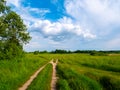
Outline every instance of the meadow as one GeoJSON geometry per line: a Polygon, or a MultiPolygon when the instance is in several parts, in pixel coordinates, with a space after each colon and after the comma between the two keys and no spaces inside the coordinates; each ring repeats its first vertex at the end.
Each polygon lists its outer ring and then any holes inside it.
{"type": "Polygon", "coordinates": [[[16,90],[27,81],[32,74],[40,67],[49,62],[50,61],[44,58],[41,58],[38,56],[31,54],[25,54],[27,55],[22,58],[18,58],[13,60],[7,61],[9,60],[0,60],[0,90],[16,90]]]}
{"type": "MultiPolygon", "coordinates": [[[[59,79],[57,85],[57,90],[120,90],[120,55],[113,55],[115,54],[108,56],[92,56],[88,54],[48,54],[47,57],[52,58],[58,58],[59,62],[57,68],[57,72],[59,79]]],[[[45,57],[47,55],[40,55],[41,57],[45,57]]]]}
{"type": "MultiPolygon", "coordinates": [[[[0,90],[17,90],[21,85],[25,83],[26,79],[27,81],[31,75],[40,67],[47,63],[52,59],[56,60],[57,59],[58,59],[57,72],[57,77],[59,77],[59,78],[57,82],[57,90],[120,90],[120,55],[116,55],[100,56],[94,56],[87,54],[43,54],[39,54],[35,55],[31,53],[32,54],[26,54],[24,58],[20,58],[15,60],[8,61],[2,60],[0,62],[0,90]]],[[[52,73],[52,65],[50,64],[48,64],[39,74],[38,76],[32,83],[28,88],[28,90],[50,90],[50,85],[52,73]]]]}

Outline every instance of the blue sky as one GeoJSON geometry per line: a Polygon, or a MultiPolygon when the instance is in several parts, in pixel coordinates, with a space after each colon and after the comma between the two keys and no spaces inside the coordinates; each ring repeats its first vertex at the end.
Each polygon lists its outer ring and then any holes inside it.
{"type": "Polygon", "coordinates": [[[26,51],[30,51],[41,50],[39,51],[45,50],[49,50],[49,51],[57,49],[76,50],[78,49],[83,50],[120,50],[120,0],[7,0],[7,4],[12,7],[12,9],[20,15],[27,27],[29,32],[32,39],[29,44],[24,45],[24,50],[26,51]]]}

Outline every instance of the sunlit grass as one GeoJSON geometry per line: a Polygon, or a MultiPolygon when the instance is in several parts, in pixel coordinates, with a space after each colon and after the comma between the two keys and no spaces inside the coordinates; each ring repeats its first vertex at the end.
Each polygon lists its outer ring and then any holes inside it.
{"type": "MultiPolygon", "coordinates": [[[[92,56],[88,54],[41,54],[35,55],[31,54],[27,54],[24,58],[8,61],[0,61],[0,90],[17,90],[25,81],[29,79],[29,76],[33,74],[37,69],[46,63],[53,59],[55,60],[58,59],[58,64],[57,73],[59,77],[59,79],[57,83],[57,90],[100,90],[100,89],[105,90],[120,90],[120,57],[119,55],[97,56],[92,56]],[[79,85],[80,83],[80,87],[79,85]]],[[[44,74],[47,72],[48,74],[50,71],[49,69],[45,71],[44,74]]],[[[39,83],[39,79],[36,79],[36,82],[39,83]]],[[[50,81],[51,76],[48,75],[50,81]]],[[[44,83],[40,84],[44,87],[44,83]]],[[[39,87],[39,84],[35,84],[38,85],[35,87],[39,87]]],[[[48,79],[46,78],[47,79],[43,81],[45,81],[48,79]]]]}
{"type": "Polygon", "coordinates": [[[74,70],[73,71],[71,67],[70,69],[68,65],[59,64],[57,68],[58,74],[58,75],[60,78],[58,84],[57,82],[58,88],[58,90],[61,90],[65,88],[70,88],[67,90],[71,89],[69,90],[101,90],[101,86],[95,81],[92,79],[90,79],[90,78],[78,73],[74,70]],[[64,79],[65,86],[61,85],[61,83],[64,79]],[[61,89],[61,87],[63,88],[61,89]]]}
{"type": "MultiPolygon", "coordinates": [[[[64,67],[65,66],[67,66],[66,69],[72,69],[72,71],[77,73],[79,75],[84,75],[84,76],[97,82],[102,88],[102,89],[111,90],[119,90],[120,88],[120,61],[120,57],[119,55],[105,56],[92,56],[88,54],[48,54],[47,57],[52,58],[58,58],[59,60],[59,64],[64,67]]],[[[65,90],[68,90],[72,87],[69,87],[69,81],[66,80],[68,79],[60,78],[58,82],[58,86],[60,90],[62,90],[63,86],[65,90]]],[[[65,69],[64,70],[65,72],[65,69]]]]}
{"type": "Polygon", "coordinates": [[[50,85],[52,77],[52,65],[50,64],[48,64],[39,74],[37,77],[32,83],[27,90],[50,90],[50,85]]]}
{"type": "Polygon", "coordinates": [[[46,59],[41,58],[37,56],[31,54],[27,54],[24,58],[19,58],[15,60],[7,61],[4,60],[3,62],[1,59],[0,64],[0,90],[17,90],[18,88],[19,87],[28,80],[31,75],[40,67],[48,62],[48,60],[46,59]]]}

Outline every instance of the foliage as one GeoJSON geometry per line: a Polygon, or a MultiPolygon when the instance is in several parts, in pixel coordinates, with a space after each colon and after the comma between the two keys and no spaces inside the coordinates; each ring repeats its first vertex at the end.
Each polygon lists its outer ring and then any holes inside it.
{"type": "Polygon", "coordinates": [[[107,54],[103,52],[99,51],[100,52],[96,51],[92,51],[91,50],[90,55],[97,56],[106,56],[107,54]]]}
{"type": "Polygon", "coordinates": [[[39,54],[39,51],[34,51],[35,56],[36,55],[39,54]]]}
{"type": "Polygon", "coordinates": [[[45,50],[44,51],[40,51],[40,54],[47,53],[49,52],[45,50]]]}
{"type": "Polygon", "coordinates": [[[46,51],[41,51],[38,50],[33,52],[36,56],[38,54],[42,54],[49,53],[45,50],[46,51]]]}
{"type": "MultiPolygon", "coordinates": [[[[65,50],[57,49],[53,51],[51,51],[48,53],[59,54],[69,54],[78,53],[89,54],[95,56],[105,56],[109,54],[119,54],[120,52],[120,50],[115,50],[107,51],[103,51],[89,50],[75,50],[77,51],[65,50]]],[[[44,51],[43,51],[42,51],[39,53],[44,52],[44,51]]],[[[48,51],[45,51],[47,53],[48,51]]]]}
{"type": "Polygon", "coordinates": [[[11,11],[9,7],[7,6],[6,5],[4,0],[0,0],[0,15],[1,13],[0,20],[0,50],[1,56],[0,54],[0,59],[12,59],[14,57],[21,56],[21,54],[23,51],[23,44],[29,43],[28,42],[30,39],[29,33],[25,31],[27,30],[27,29],[19,15],[12,11],[11,11]]]}
{"type": "Polygon", "coordinates": [[[57,49],[56,50],[51,52],[52,53],[59,53],[62,54],[67,53],[69,52],[65,50],[61,50],[57,49]]]}

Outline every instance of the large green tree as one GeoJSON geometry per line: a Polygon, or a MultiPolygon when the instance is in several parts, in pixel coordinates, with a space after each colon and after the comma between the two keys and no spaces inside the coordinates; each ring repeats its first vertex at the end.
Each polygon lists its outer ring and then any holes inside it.
{"type": "Polygon", "coordinates": [[[0,59],[11,59],[15,57],[21,56],[23,52],[23,44],[25,44],[29,42],[30,38],[29,33],[28,34],[27,29],[24,23],[23,22],[23,21],[17,13],[11,10],[10,11],[10,7],[6,6],[6,2],[4,0],[0,0],[0,59]]]}

